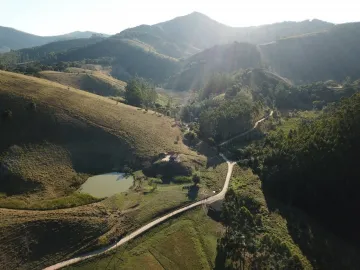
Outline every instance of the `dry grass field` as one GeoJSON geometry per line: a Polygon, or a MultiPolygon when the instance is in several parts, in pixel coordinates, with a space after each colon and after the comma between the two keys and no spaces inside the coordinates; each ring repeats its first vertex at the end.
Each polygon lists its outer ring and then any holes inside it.
{"type": "Polygon", "coordinates": [[[182,143],[180,130],[176,127],[171,119],[151,111],[145,112],[137,108],[114,102],[110,99],[75,89],[70,89],[60,84],[37,78],[0,71],[0,127],[1,131],[0,150],[1,175],[9,180],[7,185],[0,188],[2,202],[4,195],[16,196],[26,194],[26,196],[38,196],[42,199],[49,199],[67,195],[76,189],[86,178],[90,174],[101,173],[122,169],[124,165],[134,168],[141,168],[143,163],[155,159],[159,154],[172,151],[187,154],[197,155],[182,143]]]}
{"type": "Polygon", "coordinates": [[[96,94],[103,96],[120,96],[124,93],[126,84],[125,82],[118,80],[100,71],[95,71],[77,68],[70,68],[65,71],[67,72],[47,71],[43,71],[39,73],[40,77],[52,81],[57,82],[66,86],[87,91],[96,94]]]}

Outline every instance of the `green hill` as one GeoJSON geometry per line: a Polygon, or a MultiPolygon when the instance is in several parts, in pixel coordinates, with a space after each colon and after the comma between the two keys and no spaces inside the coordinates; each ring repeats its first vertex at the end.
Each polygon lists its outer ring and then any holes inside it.
{"type": "Polygon", "coordinates": [[[94,71],[77,68],[68,68],[66,72],[48,71],[43,71],[39,73],[39,77],[65,85],[74,88],[80,89],[85,91],[103,96],[120,96],[124,94],[126,83],[116,79],[99,71],[94,71]]]}
{"type": "Polygon", "coordinates": [[[168,87],[179,90],[198,89],[204,87],[207,82],[213,73],[231,73],[239,69],[254,68],[262,67],[267,69],[272,73],[282,76],[297,84],[301,84],[319,81],[335,80],[342,81],[348,76],[352,78],[357,78],[360,71],[360,64],[356,60],[358,55],[360,55],[360,50],[358,46],[360,33],[359,23],[350,23],[348,24],[336,25],[327,30],[320,32],[284,38],[279,39],[273,42],[262,45],[255,45],[244,43],[235,43],[224,45],[216,46],[196,54],[190,57],[184,61],[181,71],[171,77],[168,81],[168,87]]]}
{"type": "Polygon", "coordinates": [[[259,46],[263,56],[263,62],[272,70],[296,82],[301,82],[324,81],[334,79],[339,81],[343,80],[348,76],[353,78],[357,78],[360,71],[360,65],[357,59],[360,54],[360,49],[358,45],[360,41],[360,23],[349,23],[334,26],[329,30],[313,34],[291,37],[278,40],[275,43],[259,46]]]}
{"type": "Polygon", "coordinates": [[[187,59],[183,65],[182,70],[178,73],[172,76],[168,81],[167,87],[171,89],[182,90],[197,89],[202,88],[214,73],[231,73],[240,69],[245,69],[251,67],[256,68],[262,65],[261,53],[255,45],[247,43],[241,43],[236,42],[226,45],[213,47],[195,55],[187,59]]]}
{"type": "Polygon", "coordinates": [[[180,64],[178,60],[159,53],[145,46],[139,46],[130,41],[111,37],[97,43],[81,48],[69,51],[57,56],[57,61],[81,61],[85,59],[89,61],[105,58],[110,59],[110,63],[112,67],[112,74],[113,76],[122,80],[127,80],[133,76],[137,75],[144,78],[151,79],[155,82],[162,82],[178,70],[180,64]]]}
{"type": "Polygon", "coordinates": [[[54,198],[69,195],[85,180],[87,175],[122,169],[126,165],[134,169],[141,168],[144,162],[151,161],[162,153],[172,151],[183,153],[193,153],[177,139],[181,137],[181,131],[174,126],[169,118],[156,115],[152,112],[143,112],[137,108],[122,104],[118,104],[112,100],[45,80],[1,71],[0,76],[0,105],[1,119],[0,123],[1,133],[0,151],[1,175],[2,182],[0,187],[1,201],[9,199],[24,199],[24,194],[34,199],[54,198]]]}
{"type": "Polygon", "coordinates": [[[93,37],[91,38],[82,38],[67,40],[57,41],[49,43],[44,45],[31,48],[18,50],[3,54],[0,54],[0,64],[6,67],[9,66],[13,66],[17,64],[35,61],[40,61],[40,60],[44,63],[52,63],[57,61],[57,54],[61,53],[88,45],[96,43],[104,39],[103,37],[93,37]]]}

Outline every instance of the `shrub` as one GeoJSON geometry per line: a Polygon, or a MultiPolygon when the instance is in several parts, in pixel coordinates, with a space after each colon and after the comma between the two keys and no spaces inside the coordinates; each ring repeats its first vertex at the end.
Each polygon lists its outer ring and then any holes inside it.
{"type": "Polygon", "coordinates": [[[173,182],[179,184],[188,183],[192,181],[192,178],[187,176],[175,176],[172,181],[173,182]]]}

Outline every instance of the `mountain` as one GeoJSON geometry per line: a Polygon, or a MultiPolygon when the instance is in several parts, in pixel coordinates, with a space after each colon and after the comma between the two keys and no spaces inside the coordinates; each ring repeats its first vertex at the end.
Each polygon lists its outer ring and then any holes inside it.
{"type": "Polygon", "coordinates": [[[321,31],[330,28],[334,24],[317,20],[308,20],[300,22],[284,22],[256,27],[231,27],[220,23],[198,12],[195,12],[188,15],[176,18],[168,21],[153,25],[141,25],[137,27],[125,30],[115,36],[119,38],[128,39],[147,44],[151,46],[160,53],[168,55],[177,58],[186,57],[218,44],[222,44],[236,41],[257,44],[271,42],[281,37],[297,35],[321,31]]]}
{"type": "Polygon", "coordinates": [[[93,32],[88,32],[90,31],[82,32],[78,31],[62,35],[54,36],[39,36],[20,31],[12,28],[0,26],[0,52],[6,52],[10,50],[8,49],[15,50],[39,46],[52,42],[60,40],[71,39],[84,38],[88,38],[95,34],[96,35],[103,35],[93,32]]]}
{"type": "Polygon", "coordinates": [[[93,36],[90,38],[83,38],[64,40],[52,42],[44,45],[30,48],[27,48],[2,54],[0,56],[0,62],[5,66],[34,61],[43,61],[44,63],[48,63],[57,60],[58,54],[60,55],[71,50],[72,50],[96,43],[104,39],[103,37],[99,36],[93,36]]]}
{"type": "Polygon", "coordinates": [[[322,80],[323,81],[332,79],[339,80],[343,80],[348,76],[354,78],[358,78],[360,73],[360,64],[357,60],[360,55],[360,48],[358,45],[360,42],[360,23],[348,23],[334,26],[328,30],[317,33],[291,37],[280,39],[273,43],[265,45],[258,46],[263,56],[263,62],[272,70],[292,80],[296,83],[309,82],[322,80]]]}
{"type": "Polygon", "coordinates": [[[187,90],[193,88],[202,88],[213,73],[230,73],[240,69],[263,67],[274,73],[278,74],[289,79],[293,82],[298,84],[319,81],[326,81],[332,79],[342,81],[348,76],[355,78],[359,78],[360,68],[360,63],[356,60],[360,55],[360,49],[358,45],[360,41],[360,23],[348,23],[334,26],[329,29],[320,32],[282,38],[272,42],[260,45],[255,45],[247,43],[240,43],[236,42],[229,44],[216,46],[189,57],[184,63],[181,71],[170,78],[167,87],[179,90],[187,90]]]}
{"type": "Polygon", "coordinates": [[[245,43],[233,42],[235,43],[220,46],[216,46],[190,57],[185,62],[181,71],[170,78],[167,87],[179,90],[198,89],[204,85],[213,73],[230,73],[242,68],[244,69],[250,67],[261,67],[262,61],[261,54],[256,45],[245,43]]]}
{"type": "MultiPolygon", "coordinates": [[[[340,26],[318,20],[308,20],[300,22],[284,22],[261,26],[236,28],[223,25],[200,13],[195,12],[188,15],[153,25],[141,25],[137,27],[125,30],[109,38],[98,37],[94,38],[57,42],[35,48],[21,51],[20,57],[15,53],[5,54],[1,57],[0,62],[5,67],[12,63],[39,61],[48,65],[53,65],[60,61],[67,62],[82,62],[101,63],[111,67],[113,76],[122,80],[127,80],[135,75],[153,80],[157,84],[168,82],[167,86],[174,89],[183,90],[202,87],[211,74],[215,72],[223,72],[230,73],[241,68],[248,68],[271,67],[272,71],[295,81],[310,81],[317,79],[316,72],[310,72],[311,76],[307,77],[306,72],[297,73],[296,67],[307,58],[300,55],[298,50],[288,52],[280,45],[293,42],[297,47],[304,40],[312,36],[321,37],[325,35],[332,36],[340,26]],[[297,61],[292,54],[301,58],[297,61]],[[287,68],[290,64],[295,67],[287,68]]],[[[309,48],[303,48],[307,51],[318,50],[308,41],[309,48]]],[[[335,37],[335,42],[339,41],[335,37]]],[[[322,54],[326,55],[325,50],[322,54]]],[[[309,61],[313,60],[310,56],[309,61]]]]}

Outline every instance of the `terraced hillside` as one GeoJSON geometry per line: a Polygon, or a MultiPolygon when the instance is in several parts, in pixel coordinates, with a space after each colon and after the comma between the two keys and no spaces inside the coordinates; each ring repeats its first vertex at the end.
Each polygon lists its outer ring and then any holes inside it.
{"type": "Polygon", "coordinates": [[[0,71],[0,108],[1,114],[0,127],[1,131],[0,150],[1,176],[2,182],[0,188],[1,196],[0,201],[5,203],[8,199],[35,200],[51,199],[69,195],[81,185],[89,174],[99,173],[122,169],[125,165],[135,169],[142,167],[142,164],[151,161],[161,153],[173,151],[188,154],[193,154],[181,141],[181,132],[172,122],[169,118],[150,111],[146,112],[124,104],[118,104],[112,100],[45,80],[7,72],[0,71]]]}
{"type": "Polygon", "coordinates": [[[60,83],[61,84],[75,88],[85,90],[85,91],[103,96],[122,96],[125,90],[126,83],[122,81],[116,79],[99,71],[95,71],[82,69],[78,68],[70,68],[65,71],[67,72],[47,71],[43,71],[39,73],[41,78],[60,83]]]}

